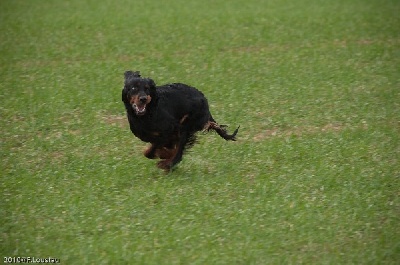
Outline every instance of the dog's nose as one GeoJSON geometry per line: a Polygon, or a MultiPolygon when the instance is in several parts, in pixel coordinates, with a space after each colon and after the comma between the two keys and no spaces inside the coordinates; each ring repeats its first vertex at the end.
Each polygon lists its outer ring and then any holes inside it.
{"type": "Polygon", "coordinates": [[[142,103],[146,103],[147,99],[147,96],[141,96],[139,99],[140,102],[142,103]]]}

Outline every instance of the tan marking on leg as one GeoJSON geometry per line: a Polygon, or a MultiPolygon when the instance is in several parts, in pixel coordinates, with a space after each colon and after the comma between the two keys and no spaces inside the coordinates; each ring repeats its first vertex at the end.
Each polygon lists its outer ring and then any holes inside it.
{"type": "Polygon", "coordinates": [[[189,115],[187,114],[185,115],[181,118],[179,123],[181,124],[186,120],[189,115]]]}
{"type": "Polygon", "coordinates": [[[164,148],[157,149],[156,152],[156,156],[160,158],[161,159],[171,159],[176,153],[177,148],[171,149],[170,149],[163,147],[164,148]]]}
{"type": "Polygon", "coordinates": [[[154,151],[155,153],[154,146],[152,143],[143,153],[144,153],[144,156],[150,159],[152,159],[156,158],[156,153],[155,155],[154,151]]]}

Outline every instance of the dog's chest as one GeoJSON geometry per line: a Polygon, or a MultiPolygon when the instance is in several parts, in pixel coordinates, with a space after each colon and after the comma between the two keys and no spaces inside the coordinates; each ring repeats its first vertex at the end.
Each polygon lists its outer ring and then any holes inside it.
{"type": "Polygon", "coordinates": [[[174,132],[174,127],[173,123],[170,123],[166,121],[159,121],[152,119],[141,119],[130,117],[130,128],[134,135],[143,141],[148,142],[157,142],[161,140],[174,132]]]}

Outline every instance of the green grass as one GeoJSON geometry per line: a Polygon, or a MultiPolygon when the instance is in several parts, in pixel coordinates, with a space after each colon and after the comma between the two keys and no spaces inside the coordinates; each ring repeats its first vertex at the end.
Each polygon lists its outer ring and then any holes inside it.
{"type": "Polygon", "coordinates": [[[0,122],[1,144],[0,253],[4,257],[58,257],[62,264],[398,264],[400,257],[400,36],[400,3],[395,0],[303,0],[163,1],[44,1],[2,0],[0,4],[0,122]],[[130,133],[120,97],[124,70],[139,70],[159,83],[182,82],[198,87],[209,99],[213,116],[232,131],[237,125],[241,126],[237,143],[226,142],[214,134],[200,135],[200,141],[171,174],[165,174],[141,154],[146,146],[130,133]]]}

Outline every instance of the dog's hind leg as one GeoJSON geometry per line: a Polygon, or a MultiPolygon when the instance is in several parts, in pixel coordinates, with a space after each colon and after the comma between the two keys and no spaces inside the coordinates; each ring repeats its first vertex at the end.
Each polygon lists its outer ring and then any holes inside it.
{"type": "Polygon", "coordinates": [[[227,140],[236,141],[236,136],[240,127],[240,125],[232,134],[228,134],[227,130],[225,129],[226,125],[220,125],[214,120],[212,116],[210,116],[210,120],[205,124],[204,129],[204,130],[208,131],[213,130],[217,132],[223,139],[227,140]]]}

